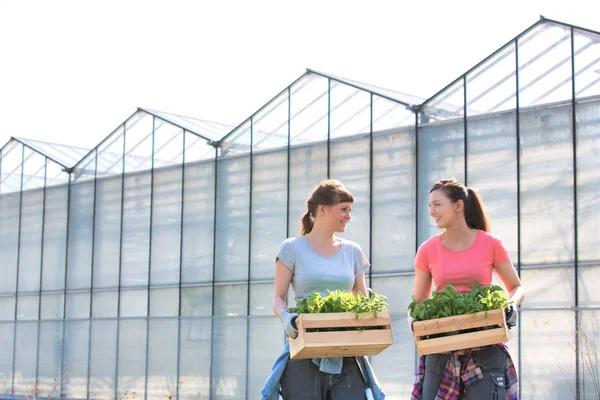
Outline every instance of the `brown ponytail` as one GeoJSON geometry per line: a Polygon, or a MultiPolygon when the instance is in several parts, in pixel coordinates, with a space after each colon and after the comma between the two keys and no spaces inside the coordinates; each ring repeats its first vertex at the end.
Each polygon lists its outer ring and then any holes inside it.
{"type": "Polygon", "coordinates": [[[451,179],[443,179],[434,184],[430,190],[429,194],[435,190],[441,189],[450,200],[455,203],[462,199],[464,206],[464,214],[467,225],[471,228],[489,232],[490,228],[489,222],[483,207],[483,202],[479,193],[477,190],[467,187],[459,181],[451,179]]]}
{"type": "Polygon", "coordinates": [[[307,211],[304,215],[301,220],[302,226],[301,231],[301,235],[303,236],[311,232],[313,228],[314,224],[314,218],[312,218],[311,213],[310,211],[307,211]]]}
{"type": "Polygon", "coordinates": [[[318,205],[325,205],[330,206],[345,202],[354,203],[354,198],[351,192],[340,182],[336,180],[324,180],[312,192],[307,201],[307,211],[303,216],[301,220],[302,226],[301,231],[301,235],[305,235],[311,232],[314,226],[314,222],[317,214],[318,205]]]}

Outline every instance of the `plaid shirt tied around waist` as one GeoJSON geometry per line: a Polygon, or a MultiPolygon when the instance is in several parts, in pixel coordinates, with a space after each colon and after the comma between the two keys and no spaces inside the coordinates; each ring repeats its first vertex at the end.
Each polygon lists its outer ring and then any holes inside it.
{"type": "MultiPolygon", "coordinates": [[[[504,343],[499,345],[474,348],[449,352],[449,356],[444,371],[440,387],[435,399],[438,400],[459,400],[461,393],[461,380],[465,388],[478,381],[483,379],[483,374],[479,365],[478,366],[473,353],[491,347],[499,347],[507,356],[507,362],[505,368],[505,400],[518,400],[519,389],[517,372],[507,347],[504,343]]],[[[413,389],[410,400],[422,400],[422,391],[425,372],[425,356],[420,356],[419,363],[415,378],[413,389]]]]}

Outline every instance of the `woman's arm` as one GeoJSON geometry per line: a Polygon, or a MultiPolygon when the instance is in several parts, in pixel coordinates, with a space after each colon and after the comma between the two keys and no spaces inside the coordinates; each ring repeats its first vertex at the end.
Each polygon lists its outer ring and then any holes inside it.
{"type": "Polygon", "coordinates": [[[274,297],[272,303],[272,309],[275,315],[280,319],[282,313],[287,310],[287,297],[290,283],[292,279],[293,273],[279,258],[276,262],[275,283],[274,297]]]}
{"type": "Polygon", "coordinates": [[[523,287],[519,277],[510,259],[509,259],[494,267],[496,270],[500,278],[504,284],[509,293],[509,300],[515,302],[518,306],[522,302],[525,296],[523,287]]]}
{"type": "Polygon", "coordinates": [[[429,297],[431,293],[432,277],[430,273],[422,270],[418,268],[415,268],[415,280],[413,294],[416,302],[419,303],[429,297]]]}
{"type": "Polygon", "coordinates": [[[355,297],[359,294],[357,293],[360,292],[366,297],[368,296],[366,288],[365,275],[363,272],[361,275],[355,278],[355,279],[354,285],[352,289],[352,293],[355,297]]]}

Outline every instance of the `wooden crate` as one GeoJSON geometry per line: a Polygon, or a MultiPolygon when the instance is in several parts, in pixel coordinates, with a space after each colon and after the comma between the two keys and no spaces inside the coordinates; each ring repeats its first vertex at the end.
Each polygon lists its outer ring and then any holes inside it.
{"type": "Polygon", "coordinates": [[[391,319],[388,311],[377,312],[377,317],[372,313],[340,313],[302,314],[296,320],[299,336],[295,339],[289,339],[290,349],[290,358],[295,359],[364,356],[376,355],[392,344],[391,319]],[[363,330],[344,330],[344,328],[367,328],[363,330]]]}
{"type": "Polygon", "coordinates": [[[415,322],[413,326],[417,350],[422,355],[442,353],[451,351],[483,346],[504,343],[510,339],[504,309],[490,311],[479,313],[415,322]],[[478,328],[488,328],[484,330],[475,330],[478,328]]]}

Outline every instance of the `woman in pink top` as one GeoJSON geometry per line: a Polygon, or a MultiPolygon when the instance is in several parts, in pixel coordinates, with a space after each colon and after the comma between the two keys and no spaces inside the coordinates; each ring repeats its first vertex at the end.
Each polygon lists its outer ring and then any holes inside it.
{"type": "MultiPolygon", "coordinates": [[[[494,269],[509,292],[509,298],[516,306],[523,300],[524,294],[520,279],[501,241],[488,233],[489,225],[479,193],[455,180],[439,180],[430,190],[429,201],[430,215],[443,232],[430,238],[419,247],[415,261],[415,276],[414,297],[416,302],[421,302],[430,296],[433,281],[438,291],[451,284],[460,292],[469,292],[476,281],[480,285],[490,285],[494,269]]],[[[411,399],[425,400],[442,399],[518,399],[518,385],[515,369],[506,345],[499,345],[421,357],[411,399]]],[[[517,307],[510,307],[507,311],[507,322],[510,327],[515,327],[517,318],[517,307]]]]}

